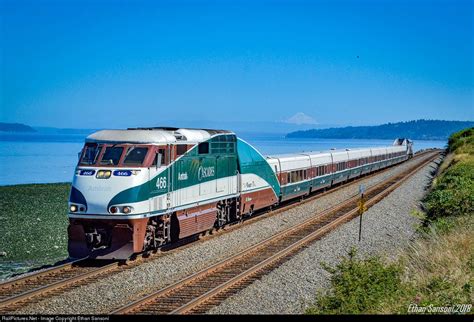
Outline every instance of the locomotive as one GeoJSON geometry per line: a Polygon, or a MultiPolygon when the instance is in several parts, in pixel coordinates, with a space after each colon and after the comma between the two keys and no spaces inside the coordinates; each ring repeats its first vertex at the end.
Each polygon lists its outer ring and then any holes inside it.
{"type": "Polygon", "coordinates": [[[348,149],[269,156],[263,156],[251,145],[230,131],[219,130],[160,127],[156,128],[132,128],[125,130],[102,130],[89,135],[81,152],[72,183],[69,201],[68,251],[71,258],[126,259],[137,253],[156,249],[161,246],[215,228],[219,228],[253,214],[257,210],[274,206],[285,201],[301,197],[337,184],[407,160],[413,155],[411,140],[397,138],[391,146],[376,148],[348,149]]]}

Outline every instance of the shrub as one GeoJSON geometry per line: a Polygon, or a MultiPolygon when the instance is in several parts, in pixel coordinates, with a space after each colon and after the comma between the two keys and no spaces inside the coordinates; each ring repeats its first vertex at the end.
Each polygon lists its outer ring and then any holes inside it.
{"type": "Polygon", "coordinates": [[[462,130],[451,135],[448,141],[448,148],[449,152],[463,153],[474,154],[474,128],[467,128],[469,129],[462,130]]]}
{"type": "Polygon", "coordinates": [[[370,313],[378,312],[383,304],[395,297],[401,290],[401,276],[402,272],[401,267],[397,264],[386,264],[378,257],[371,257],[365,260],[359,260],[355,258],[356,254],[355,248],[349,252],[348,257],[343,258],[341,262],[333,269],[324,264],[326,270],[332,274],[331,279],[332,291],[324,295],[320,294],[316,302],[314,307],[307,309],[306,314],[347,314],[370,313]]]}
{"type": "Polygon", "coordinates": [[[469,161],[459,162],[453,165],[446,170],[437,181],[437,183],[433,190],[427,196],[424,200],[426,207],[428,221],[447,216],[459,216],[465,214],[470,214],[474,213],[474,161],[470,160],[469,161]]]}

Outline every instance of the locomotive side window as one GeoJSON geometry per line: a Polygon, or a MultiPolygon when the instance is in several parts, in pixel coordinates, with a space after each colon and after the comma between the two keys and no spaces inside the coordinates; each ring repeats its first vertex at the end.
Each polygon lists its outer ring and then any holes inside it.
{"type": "Polygon", "coordinates": [[[127,152],[123,163],[127,165],[142,165],[146,155],[147,155],[148,149],[149,148],[141,147],[130,147],[127,152]]]}
{"type": "Polygon", "coordinates": [[[123,151],[123,147],[107,147],[103,156],[100,162],[101,165],[116,165],[118,164],[123,151]]]}
{"type": "Polygon", "coordinates": [[[176,146],[177,156],[184,155],[187,150],[187,145],[183,144],[180,144],[176,146]]]}
{"type": "Polygon", "coordinates": [[[96,161],[101,149],[97,144],[86,144],[84,148],[84,151],[81,159],[80,162],[81,165],[91,165],[96,163],[96,161]]]}
{"type": "Polygon", "coordinates": [[[165,153],[165,149],[158,149],[158,153],[155,156],[152,166],[161,166],[166,164],[165,153]]]}
{"type": "Polygon", "coordinates": [[[198,153],[201,154],[208,154],[209,152],[209,143],[207,142],[203,142],[198,145],[198,153]]]}

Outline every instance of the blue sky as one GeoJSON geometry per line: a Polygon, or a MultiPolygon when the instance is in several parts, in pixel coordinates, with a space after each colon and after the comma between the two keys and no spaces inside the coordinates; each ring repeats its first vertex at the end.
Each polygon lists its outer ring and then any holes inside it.
{"type": "Polygon", "coordinates": [[[298,113],[304,113],[320,124],[358,125],[422,119],[474,120],[473,1],[169,1],[46,1],[0,0],[1,29],[0,48],[0,98],[2,122],[20,122],[32,125],[80,128],[146,126],[166,124],[180,126],[179,122],[226,121],[283,121],[298,113]]]}

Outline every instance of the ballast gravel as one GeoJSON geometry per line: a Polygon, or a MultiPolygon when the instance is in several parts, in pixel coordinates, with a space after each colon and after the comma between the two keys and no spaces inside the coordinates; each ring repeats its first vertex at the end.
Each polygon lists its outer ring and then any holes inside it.
{"type": "MultiPolygon", "coordinates": [[[[425,192],[423,188],[431,179],[429,172],[433,169],[433,165],[425,167],[386,198],[373,207],[364,216],[362,243],[357,243],[358,223],[356,219],[338,228],[297,255],[277,269],[227,300],[209,313],[301,313],[314,297],[316,290],[328,286],[328,273],[321,268],[320,262],[324,261],[331,265],[337,263],[339,257],[346,254],[348,249],[353,245],[357,246],[362,254],[390,252],[403,245],[413,236],[417,220],[409,214],[416,207],[425,192]]],[[[257,243],[304,220],[357,194],[360,181],[307,203],[228,232],[183,248],[164,253],[153,260],[135,267],[101,279],[96,282],[67,291],[61,294],[26,306],[11,313],[18,314],[106,314],[121,306],[152,292],[167,286],[231,255],[248,248],[257,243]]],[[[363,180],[365,186],[370,187],[410,167],[414,161],[410,160],[385,172],[363,180]]]]}

